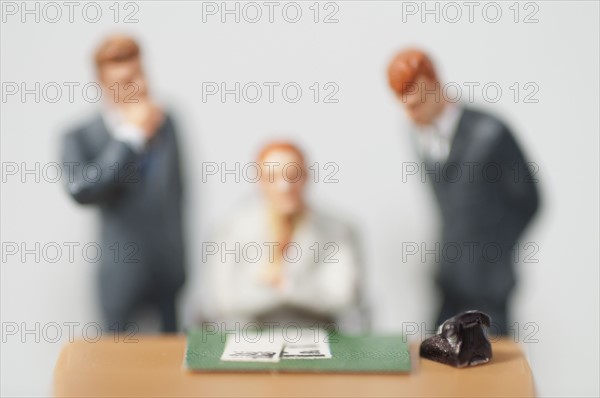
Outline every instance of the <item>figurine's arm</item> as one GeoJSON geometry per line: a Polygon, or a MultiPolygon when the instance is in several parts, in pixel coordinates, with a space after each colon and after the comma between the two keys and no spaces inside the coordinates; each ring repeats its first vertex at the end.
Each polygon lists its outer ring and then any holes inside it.
{"type": "Polygon", "coordinates": [[[316,263],[312,251],[306,254],[304,264],[287,264],[291,268],[296,270],[286,282],[283,294],[287,302],[295,306],[306,309],[319,314],[336,315],[341,311],[356,303],[358,294],[358,254],[355,249],[356,245],[349,236],[338,239],[334,242],[319,242],[321,248],[326,244],[330,244],[329,248],[319,254],[319,259],[316,263]]]}
{"type": "Polygon", "coordinates": [[[463,216],[447,227],[449,231],[445,239],[449,244],[460,242],[461,255],[451,261],[447,261],[441,272],[440,281],[452,296],[459,297],[468,302],[473,302],[483,297],[494,300],[505,296],[514,284],[514,277],[510,265],[512,258],[512,248],[530,220],[537,206],[537,190],[535,184],[526,180],[527,176],[517,174],[516,170],[527,168],[524,158],[509,130],[501,122],[489,117],[478,120],[476,140],[472,141],[469,150],[470,160],[478,162],[478,172],[472,174],[475,179],[473,183],[469,179],[465,187],[463,198],[456,213],[463,216]]]}
{"type": "Polygon", "coordinates": [[[276,288],[264,283],[261,271],[264,266],[263,262],[252,263],[245,261],[243,256],[236,257],[231,253],[223,255],[223,250],[232,249],[248,240],[243,232],[250,228],[256,228],[249,224],[244,214],[237,214],[219,227],[211,242],[205,242],[205,248],[216,254],[203,253],[206,257],[203,276],[203,288],[211,305],[214,318],[229,319],[252,319],[257,315],[277,307],[281,302],[276,288]]]}
{"type": "Polygon", "coordinates": [[[511,133],[507,130],[499,143],[496,151],[498,163],[502,166],[503,173],[501,193],[505,196],[507,202],[511,203],[514,211],[519,213],[521,222],[518,226],[519,230],[514,233],[518,235],[537,210],[539,203],[539,198],[537,186],[538,182],[538,177],[531,172],[538,167],[533,163],[528,163],[511,133]]]}
{"type": "Polygon", "coordinates": [[[230,259],[222,262],[217,258],[206,265],[210,275],[206,281],[210,283],[212,292],[211,297],[214,302],[218,318],[235,319],[254,319],[256,315],[267,312],[279,305],[275,289],[269,286],[265,287],[262,282],[256,277],[256,273],[250,272],[243,268],[255,266],[254,264],[238,263],[230,259]]]}
{"type": "Polygon", "coordinates": [[[472,163],[476,165],[473,174],[465,171],[463,180],[467,181],[464,198],[459,204],[459,213],[472,215],[464,219],[463,228],[459,224],[457,229],[464,229],[466,234],[463,238],[476,241],[483,239],[482,232],[490,231],[502,225],[500,233],[506,238],[515,239],[519,236],[537,209],[539,200],[536,181],[522,152],[509,129],[497,119],[487,116],[478,120],[477,133],[468,151],[468,157],[472,163]]]}
{"type": "Polygon", "coordinates": [[[532,175],[532,164],[527,162],[520,148],[510,130],[502,123],[495,121],[492,125],[493,134],[489,134],[490,139],[485,145],[481,147],[482,171],[487,167],[487,171],[474,175],[481,180],[475,187],[481,193],[471,196],[478,201],[472,204],[471,209],[475,209],[481,217],[472,218],[476,222],[484,221],[489,217],[488,226],[502,227],[498,234],[505,244],[512,245],[524,230],[538,208],[539,201],[536,176],[532,175]],[[487,198],[491,201],[500,197],[501,206],[494,210],[495,214],[488,214],[490,209],[487,198]]]}
{"type": "Polygon", "coordinates": [[[74,132],[64,137],[62,151],[62,159],[65,172],[68,192],[78,203],[85,204],[98,203],[111,195],[119,184],[128,183],[135,183],[136,176],[132,173],[136,166],[135,161],[136,155],[131,145],[123,141],[111,137],[106,145],[94,158],[90,159],[85,156],[84,149],[80,141],[81,137],[74,132]]]}

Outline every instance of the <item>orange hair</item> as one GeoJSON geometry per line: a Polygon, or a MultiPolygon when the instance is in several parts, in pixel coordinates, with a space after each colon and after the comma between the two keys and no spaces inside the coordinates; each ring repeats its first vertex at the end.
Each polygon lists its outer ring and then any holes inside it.
{"type": "Polygon", "coordinates": [[[416,81],[420,76],[424,76],[435,82],[439,81],[430,58],[423,51],[416,49],[407,49],[397,54],[390,63],[388,69],[388,73],[389,85],[397,94],[402,95],[408,87],[416,81]]]}
{"type": "Polygon", "coordinates": [[[284,151],[291,152],[298,157],[300,161],[300,165],[303,167],[305,166],[304,161],[304,156],[302,152],[299,147],[294,144],[290,142],[284,141],[278,141],[269,143],[263,147],[259,153],[258,158],[259,163],[263,162],[267,155],[274,151],[284,151]]]}
{"type": "Polygon", "coordinates": [[[140,47],[134,39],[128,36],[118,35],[107,37],[98,47],[94,56],[95,64],[98,70],[107,63],[120,62],[125,62],[139,57],[140,53],[140,47]]]}

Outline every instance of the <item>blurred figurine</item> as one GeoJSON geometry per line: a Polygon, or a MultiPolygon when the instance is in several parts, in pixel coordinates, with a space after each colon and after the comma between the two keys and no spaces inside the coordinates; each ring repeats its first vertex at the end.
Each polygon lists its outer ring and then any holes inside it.
{"type": "Polygon", "coordinates": [[[443,304],[436,325],[455,314],[473,308],[478,308],[491,315],[494,321],[492,332],[506,335],[508,326],[507,307],[509,295],[515,283],[512,252],[518,239],[538,208],[538,195],[535,182],[523,154],[509,129],[493,116],[452,103],[445,97],[432,63],[426,54],[416,49],[409,49],[396,55],[388,69],[389,84],[414,124],[416,145],[423,160],[422,168],[426,170],[428,178],[432,183],[441,213],[443,225],[441,232],[442,255],[436,279],[443,297],[443,304]]]}
{"type": "Polygon", "coordinates": [[[212,304],[210,318],[234,322],[274,322],[276,326],[283,327],[288,321],[306,327],[316,324],[327,326],[334,323],[343,330],[353,332],[363,331],[368,325],[359,296],[360,264],[357,239],[352,229],[337,219],[312,209],[306,204],[303,196],[307,179],[307,170],[302,153],[293,143],[271,143],[262,150],[257,161],[261,168],[260,186],[264,200],[248,202],[218,229],[210,255],[205,252],[206,260],[202,291],[210,295],[204,301],[212,304]]]}
{"type": "Polygon", "coordinates": [[[445,321],[439,328],[437,334],[423,341],[420,347],[420,356],[432,360],[457,367],[472,366],[489,362],[492,357],[492,351],[491,344],[486,335],[484,329],[490,326],[491,320],[487,314],[477,311],[466,311],[455,316],[445,321]]]}
{"type": "Polygon", "coordinates": [[[72,170],[68,185],[69,194],[79,203],[95,205],[99,208],[102,220],[101,237],[103,247],[99,278],[100,301],[109,328],[121,330],[126,328],[136,310],[149,306],[160,310],[163,332],[175,332],[177,327],[175,305],[176,294],[184,282],[184,252],[182,224],[182,182],[175,127],[170,117],[151,99],[141,63],[139,45],[130,37],[114,36],[104,40],[95,53],[97,76],[103,91],[104,105],[99,115],[65,136],[63,146],[63,163],[72,170]]]}

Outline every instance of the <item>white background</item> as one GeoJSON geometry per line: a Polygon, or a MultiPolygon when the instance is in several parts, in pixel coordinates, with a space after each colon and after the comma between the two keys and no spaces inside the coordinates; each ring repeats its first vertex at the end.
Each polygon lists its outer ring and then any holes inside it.
{"type": "MultiPolygon", "coordinates": [[[[480,3],[469,23],[468,8],[459,2],[463,17],[455,24],[434,15],[408,15],[400,2],[338,2],[337,24],[314,23],[311,2],[301,4],[303,14],[299,23],[285,22],[279,5],[270,24],[265,6],[259,23],[220,21],[220,13],[203,21],[202,4],[190,2],[140,2],[135,24],[114,23],[110,3],[99,3],[103,13],[99,23],[85,22],[79,5],[70,24],[65,5],[60,22],[34,21],[34,16],[3,15],[1,38],[1,81],[21,84],[78,82],[82,85],[95,79],[91,59],[95,46],[109,32],[129,32],[141,41],[154,95],[173,110],[179,125],[187,179],[187,221],[190,268],[201,263],[201,243],[212,224],[257,187],[252,183],[221,182],[218,175],[202,180],[202,162],[226,162],[228,166],[253,161],[258,148],[270,138],[289,137],[304,147],[310,162],[339,164],[338,184],[317,183],[310,188],[310,202],[348,217],[360,229],[367,262],[369,295],[374,305],[374,327],[377,332],[401,331],[409,323],[431,322],[438,302],[430,281],[432,267],[415,255],[402,262],[402,242],[428,242],[436,236],[436,211],[429,187],[413,175],[402,182],[402,163],[417,161],[403,126],[403,112],[387,87],[385,69],[395,51],[411,44],[430,52],[444,81],[456,82],[463,87],[463,102],[468,101],[466,82],[479,82],[472,105],[501,116],[512,127],[530,159],[539,165],[542,210],[521,243],[535,242],[537,263],[518,264],[519,284],[512,304],[515,334],[529,358],[540,396],[598,396],[598,383],[598,108],[598,2],[536,2],[538,23],[522,23],[525,16],[536,9],[521,3],[517,24],[511,2],[498,2],[503,14],[497,23],[486,22],[480,3]],[[224,82],[232,86],[234,82],[298,82],[304,90],[300,101],[288,104],[277,90],[273,104],[264,97],[259,103],[235,102],[230,94],[224,104],[215,96],[202,101],[202,82],[224,82]],[[312,83],[336,82],[338,103],[313,103],[312,83]],[[494,81],[503,89],[499,102],[486,101],[480,87],[494,81]],[[525,103],[523,85],[530,81],[538,85],[537,103],[525,103]],[[510,87],[517,81],[522,87],[517,103],[510,87]]],[[[28,255],[23,262],[19,255],[4,256],[1,269],[2,365],[2,396],[43,396],[51,393],[52,370],[60,349],[69,338],[65,322],[78,322],[74,335],[81,337],[84,324],[99,321],[94,278],[97,264],[85,261],[79,248],[72,263],[65,252],[56,264],[28,255]],[[53,343],[54,331],[43,327],[51,322],[61,324],[62,338],[53,343]],[[4,332],[16,324],[19,330],[14,336],[4,332]]],[[[60,137],[70,127],[94,113],[101,103],[88,103],[76,88],[74,103],[69,103],[66,87],[58,103],[14,95],[2,100],[1,149],[3,167],[1,201],[1,241],[28,245],[96,241],[96,212],[70,201],[62,184],[35,180],[35,174],[8,175],[5,168],[13,162],[29,168],[60,160],[60,137]]],[[[121,7],[120,20],[132,10],[121,7]]],[[[454,18],[455,10],[445,9],[447,18],[454,18]]],[[[321,5],[321,20],[330,10],[321,5]]],[[[494,18],[494,9],[488,9],[488,18],[494,18]]]]}

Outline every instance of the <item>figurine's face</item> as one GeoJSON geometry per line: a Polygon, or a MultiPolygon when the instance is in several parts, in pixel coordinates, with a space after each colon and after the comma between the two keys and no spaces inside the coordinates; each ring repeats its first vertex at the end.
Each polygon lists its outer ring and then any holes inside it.
{"type": "Polygon", "coordinates": [[[404,107],[409,118],[415,123],[419,125],[427,125],[432,123],[443,107],[443,100],[440,91],[439,82],[435,82],[421,74],[414,83],[409,86],[399,98],[404,107]]]}
{"type": "Polygon", "coordinates": [[[110,62],[102,65],[99,71],[99,79],[107,100],[121,104],[129,102],[137,102],[136,100],[143,98],[147,95],[147,82],[145,78],[139,57],[135,57],[130,60],[119,62],[110,62]]]}
{"type": "Polygon", "coordinates": [[[297,213],[303,208],[303,194],[306,178],[306,172],[301,160],[294,152],[285,150],[273,150],[265,156],[261,163],[262,171],[261,181],[260,182],[263,193],[267,201],[276,212],[282,215],[292,215],[297,213]]]}

